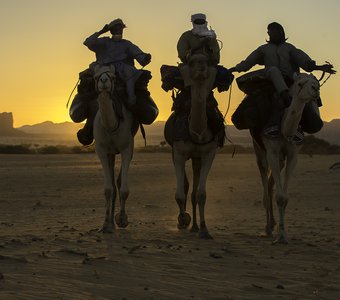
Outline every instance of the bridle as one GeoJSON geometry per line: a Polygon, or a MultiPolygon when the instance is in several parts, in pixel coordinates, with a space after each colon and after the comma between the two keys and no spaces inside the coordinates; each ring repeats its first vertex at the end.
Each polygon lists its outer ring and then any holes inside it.
{"type": "MultiPolygon", "coordinates": [[[[320,84],[320,87],[326,83],[330,77],[331,77],[332,73],[329,73],[326,79],[321,83],[320,84]]],[[[323,80],[324,77],[326,73],[327,72],[323,71],[321,77],[317,80],[320,82],[323,80]]],[[[331,65],[331,63],[327,61],[324,63],[331,65]]]]}
{"type": "MultiPolygon", "coordinates": [[[[95,75],[94,77],[96,84],[96,88],[97,92],[99,92],[98,89],[98,83],[100,79],[103,75],[105,75],[110,79],[111,83],[114,83],[116,77],[115,74],[114,74],[110,71],[104,71],[100,73],[95,75]]],[[[111,84],[111,88],[110,93],[112,95],[114,87],[114,84],[111,84]]]]}
{"type": "MultiPolygon", "coordinates": [[[[98,83],[103,75],[106,75],[109,79],[111,81],[111,85],[110,96],[112,103],[113,106],[115,106],[113,99],[114,100],[113,94],[114,96],[114,90],[115,86],[114,83],[116,76],[112,71],[108,70],[107,71],[103,71],[98,74],[95,74],[94,78],[95,80],[96,85],[96,89],[97,93],[99,93],[98,88],[98,83]]],[[[109,134],[114,132],[119,129],[120,123],[120,119],[118,116],[117,121],[118,121],[116,125],[113,129],[107,129],[107,130],[109,134]]]]}

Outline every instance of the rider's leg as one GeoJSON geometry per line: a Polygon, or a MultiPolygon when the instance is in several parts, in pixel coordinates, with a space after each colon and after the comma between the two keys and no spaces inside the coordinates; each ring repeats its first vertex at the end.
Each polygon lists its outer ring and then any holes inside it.
{"type": "Polygon", "coordinates": [[[280,94],[284,91],[289,89],[282,75],[281,71],[276,67],[275,66],[267,68],[265,74],[268,79],[270,79],[279,95],[280,94]]]}
{"type": "Polygon", "coordinates": [[[273,84],[275,88],[275,89],[280,96],[280,100],[282,100],[282,104],[281,102],[280,105],[286,107],[290,105],[291,99],[289,95],[289,90],[287,85],[279,68],[273,66],[266,69],[266,76],[273,84]]]}
{"type": "Polygon", "coordinates": [[[273,97],[272,100],[271,114],[267,124],[264,131],[265,134],[270,137],[276,137],[280,135],[280,124],[284,109],[290,105],[291,99],[289,93],[288,87],[282,75],[280,70],[276,67],[269,67],[266,71],[266,77],[272,82],[279,97],[273,97]]]}
{"type": "Polygon", "coordinates": [[[130,79],[126,81],[126,89],[128,97],[127,100],[127,106],[129,109],[134,107],[136,104],[135,86],[135,81],[134,79],[130,79]]]}

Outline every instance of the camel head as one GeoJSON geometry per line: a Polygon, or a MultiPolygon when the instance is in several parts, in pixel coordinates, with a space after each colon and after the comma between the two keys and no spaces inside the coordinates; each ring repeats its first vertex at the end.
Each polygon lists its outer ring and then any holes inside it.
{"type": "Polygon", "coordinates": [[[115,69],[113,65],[107,66],[96,65],[94,69],[94,77],[95,81],[96,89],[99,93],[103,92],[107,92],[109,93],[114,89],[115,69]]]}
{"type": "Polygon", "coordinates": [[[302,74],[295,75],[294,78],[293,91],[293,95],[297,97],[302,101],[304,102],[308,102],[312,100],[316,100],[320,95],[320,85],[318,80],[311,74],[301,73],[302,74]]]}
{"type": "Polygon", "coordinates": [[[292,87],[292,91],[293,99],[291,104],[288,108],[285,114],[281,123],[281,134],[290,141],[295,134],[302,116],[303,110],[306,104],[311,101],[316,101],[320,94],[320,86],[319,82],[313,75],[309,74],[302,73],[294,76],[294,82],[292,87]]]}
{"type": "Polygon", "coordinates": [[[188,62],[189,69],[190,71],[190,75],[191,79],[195,82],[199,82],[203,81],[207,79],[209,75],[208,70],[208,59],[206,55],[200,54],[194,54],[189,57],[188,62]]]}

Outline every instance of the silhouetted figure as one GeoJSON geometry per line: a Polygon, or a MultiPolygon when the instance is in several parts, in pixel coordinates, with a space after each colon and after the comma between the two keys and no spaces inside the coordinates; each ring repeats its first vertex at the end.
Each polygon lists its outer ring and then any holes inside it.
{"type": "Polygon", "coordinates": [[[76,122],[80,122],[87,118],[86,124],[83,129],[79,130],[77,134],[78,140],[84,145],[88,145],[92,143],[93,139],[93,123],[98,107],[96,100],[97,93],[94,89],[93,72],[96,65],[114,65],[118,79],[115,85],[115,92],[125,99],[125,104],[134,114],[140,123],[150,124],[154,121],[158,114],[157,107],[151,98],[147,88],[148,83],[151,78],[151,72],[137,69],[134,64],[134,59],[143,67],[149,64],[151,60],[151,54],[143,52],[140,48],[128,40],[123,39],[123,30],[126,26],[121,19],[118,18],[107,24],[99,31],[94,33],[84,41],[84,45],[96,54],[96,61],[90,65],[88,69],[80,73],[80,85],[78,86],[78,93],[73,101],[70,111],[71,118],[76,122]],[[109,31],[112,37],[99,37],[109,31]],[[85,90],[89,90],[86,95],[79,89],[83,85],[85,90]],[[141,108],[140,102],[148,103],[141,108]],[[140,118],[143,113],[147,115],[146,118],[140,118]]]}
{"type": "MultiPolygon", "coordinates": [[[[289,88],[293,81],[294,73],[299,73],[301,68],[308,72],[319,70],[332,74],[336,73],[331,64],[318,65],[304,52],[286,41],[285,33],[283,27],[274,21],[267,26],[269,38],[266,44],[262,45],[250,54],[246,59],[229,70],[233,72],[244,72],[249,70],[256,65],[264,65],[264,69],[257,72],[255,76],[261,77],[270,81],[274,89],[278,96],[276,101],[272,101],[271,115],[266,125],[264,133],[270,136],[274,137],[278,136],[280,132],[279,125],[283,109],[289,106],[291,99],[289,92],[289,88]]],[[[324,123],[320,118],[318,108],[314,107],[312,103],[306,105],[303,115],[303,119],[308,120],[310,128],[306,128],[306,132],[314,133],[320,130],[324,123]]],[[[264,85],[263,89],[268,88],[268,85],[264,85]]],[[[318,102],[319,106],[321,106],[321,101],[318,102]]],[[[248,79],[253,79],[250,75],[248,79]]],[[[266,94],[268,91],[263,90],[266,94]]]]}

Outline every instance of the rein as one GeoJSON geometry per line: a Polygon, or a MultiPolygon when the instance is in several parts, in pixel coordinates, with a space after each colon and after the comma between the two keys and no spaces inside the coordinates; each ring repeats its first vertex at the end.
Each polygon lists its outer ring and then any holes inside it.
{"type": "Polygon", "coordinates": [[[68,108],[69,103],[72,96],[74,92],[74,91],[78,85],[80,81],[80,79],[78,79],[78,80],[71,92],[69,96],[68,100],[66,104],[66,108],[68,108]]]}
{"type": "MultiPolygon", "coordinates": [[[[332,73],[329,73],[329,74],[325,80],[323,80],[325,81],[321,83],[321,82],[324,77],[326,72],[324,71],[323,71],[321,76],[318,80],[320,83],[320,87],[326,83],[330,77],[331,77],[332,73]]],[[[325,63],[333,67],[331,63],[327,61],[325,63]]]]}
{"type": "MultiPolygon", "coordinates": [[[[225,119],[226,119],[226,115],[228,114],[230,108],[231,100],[232,91],[232,87],[233,81],[230,85],[228,101],[228,105],[225,113],[223,117],[224,123],[227,123],[225,119]]],[[[227,137],[227,136],[226,132],[224,137],[225,139],[226,140],[233,145],[233,148],[232,157],[234,157],[236,150],[235,144],[232,142],[231,138],[227,137]]]]}
{"type": "Polygon", "coordinates": [[[223,117],[224,121],[225,119],[227,114],[228,114],[230,107],[231,102],[232,88],[232,84],[231,82],[229,91],[228,104],[227,109],[223,117]]]}
{"type": "MultiPolygon", "coordinates": [[[[332,75],[330,72],[329,74],[325,80],[321,83],[320,83],[320,87],[324,85],[328,80],[331,76],[332,75]]],[[[317,81],[321,82],[321,81],[323,78],[326,72],[323,71],[323,73],[319,80],[317,81]]]]}

